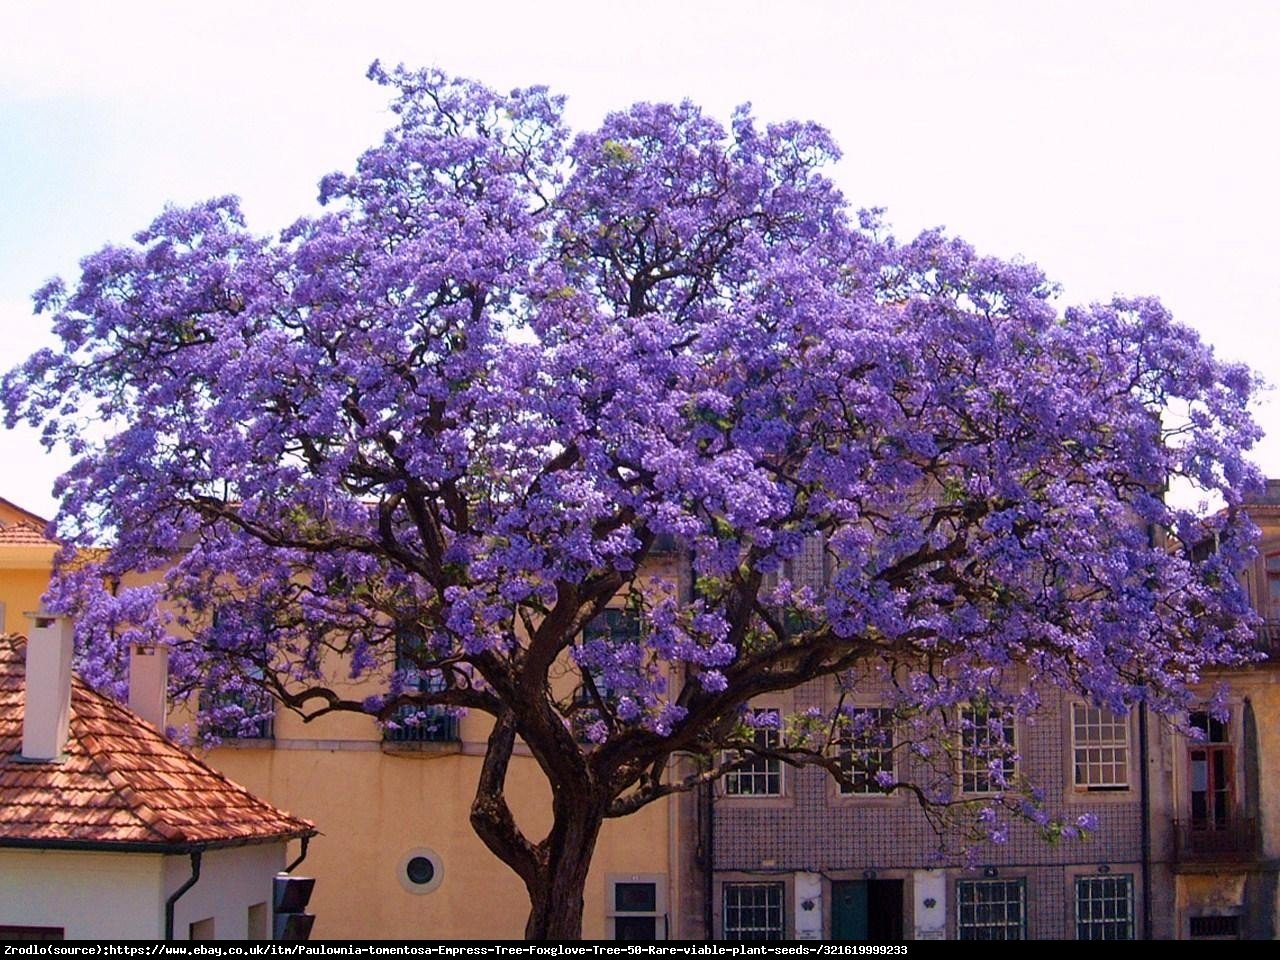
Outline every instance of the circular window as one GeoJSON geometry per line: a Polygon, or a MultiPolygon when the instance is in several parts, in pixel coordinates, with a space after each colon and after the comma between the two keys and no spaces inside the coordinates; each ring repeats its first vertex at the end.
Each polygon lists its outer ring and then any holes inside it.
{"type": "Polygon", "coordinates": [[[440,857],[436,852],[427,848],[415,848],[406,852],[400,861],[398,868],[399,880],[404,889],[413,894],[425,894],[436,890],[444,877],[440,857]]]}
{"type": "Polygon", "coordinates": [[[434,866],[428,858],[421,856],[412,857],[406,866],[406,874],[412,883],[420,885],[429,883],[433,879],[435,872],[434,866]]]}

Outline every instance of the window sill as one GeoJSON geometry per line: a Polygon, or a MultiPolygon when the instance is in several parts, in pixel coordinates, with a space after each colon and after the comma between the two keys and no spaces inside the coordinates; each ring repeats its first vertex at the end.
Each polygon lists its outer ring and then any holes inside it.
{"type": "Polygon", "coordinates": [[[274,749],[276,745],[275,737],[266,737],[262,738],[223,738],[215,749],[250,750],[259,750],[274,749]]]}
{"type": "Polygon", "coordinates": [[[460,754],[462,750],[462,744],[460,740],[440,741],[402,741],[382,740],[381,745],[381,753],[398,756],[420,756],[424,757],[460,754]]]}

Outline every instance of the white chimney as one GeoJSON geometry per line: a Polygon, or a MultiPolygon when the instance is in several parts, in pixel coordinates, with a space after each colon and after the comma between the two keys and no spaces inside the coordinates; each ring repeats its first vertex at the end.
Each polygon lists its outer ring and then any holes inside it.
{"type": "Polygon", "coordinates": [[[130,648],[128,707],[163,733],[165,727],[167,704],[167,674],[169,651],[167,646],[155,644],[133,644],[130,648]]]}
{"type": "Polygon", "coordinates": [[[25,702],[21,759],[32,761],[52,761],[61,759],[66,744],[69,727],[74,623],[70,617],[42,614],[28,614],[31,621],[27,644],[25,678],[25,702]]]}

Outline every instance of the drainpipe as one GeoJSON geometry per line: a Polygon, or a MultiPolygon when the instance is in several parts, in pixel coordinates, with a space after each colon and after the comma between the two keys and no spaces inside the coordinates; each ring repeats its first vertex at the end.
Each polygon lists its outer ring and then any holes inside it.
{"type": "Polygon", "coordinates": [[[304,861],[308,854],[310,835],[305,835],[300,838],[301,842],[300,854],[297,858],[286,866],[282,872],[287,874],[292,872],[296,867],[304,861]]]}
{"type": "MultiPolygon", "coordinates": [[[[705,784],[702,802],[704,812],[702,837],[704,848],[703,864],[704,874],[704,931],[706,941],[715,940],[714,925],[714,812],[715,785],[713,781],[705,784]]],[[[698,599],[697,578],[693,550],[688,550],[687,555],[690,603],[694,602],[698,599]]]]}
{"type": "Polygon", "coordinates": [[[1142,935],[1145,940],[1153,939],[1153,914],[1151,865],[1152,859],[1150,782],[1149,769],[1148,718],[1147,705],[1145,701],[1139,704],[1138,720],[1139,728],[1140,789],[1141,821],[1141,878],[1143,898],[1142,923],[1142,935]]]}
{"type": "Polygon", "coordinates": [[[714,782],[705,785],[705,848],[704,867],[705,871],[704,912],[705,939],[712,942],[715,938],[714,931],[714,802],[715,789],[714,782]]]}
{"type": "MultiPolygon", "coordinates": [[[[1142,923],[1142,937],[1146,940],[1153,940],[1152,865],[1151,811],[1149,759],[1149,733],[1147,704],[1145,698],[1138,705],[1140,775],[1141,857],[1141,879],[1143,898],[1142,923]]],[[[1147,546],[1154,551],[1159,543],[1158,531],[1155,524],[1147,524],[1147,546]]],[[[1160,498],[1163,502],[1163,490],[1160,498]]]]}
{"type": "Polygon", "coordinates": [[[197,850],[190,853],[192,873],[188,880],[175,891],[165,902],[165,924],[164,941],[174,941],[174,919],[176,903],[200,878],[201,862],[202,855],[201,851],[197,850]]]}

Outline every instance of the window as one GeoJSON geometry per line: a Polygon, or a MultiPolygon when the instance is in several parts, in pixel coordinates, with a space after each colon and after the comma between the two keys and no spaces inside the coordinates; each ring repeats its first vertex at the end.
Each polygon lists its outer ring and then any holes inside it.
{"type": "Polygon", "coordinates": [[[641,620],[638,610],[633,607],[625,608],[607,608],[583,626],[582,635],[584,642],[600,639],[615,643],[635,643],[639,641],[641,633],[641,620]]]}
{"type": "Polygon", "coordinates": [[[265,639],[274,628],[269,614],[242,604],[229,604],[214,609],[212,626],[215,633],[235,638],[244,646],[228,664],[226,672],[215,675],[200,693],[199,708],[203,718],[203,733],[221,739],[265,740],[274,737],[274,704],[272,696],[263,685],[265,674],[259,662],[265,659],[265,639]]]}
{"type": "Polygon", "coordinates": [[[1075,883],[1076,935],[1080,940],[1130,940],[1134,938],[1133,878],[1130,874],[1078,876],[1075,883]]]}
{"type": "Polygon", "coordinates": [[[188,940],[211,940],[215,939],[215,922],[213,918],[207,918],[190,923],[188,935],[188,940]]]}
{"type": "MultiPolygon", "coordinates": [[[[384,739],[393,742],[451,742],[459,739],[457,718],[445,707],[407,704],[398,708],[392,718],[393,725],[384,729],[384,739]]],[[[421,670],[415,652],[420,641],[415,637],[402,635],[397,637],[396,648],[397,660],[396,669],[402,675],[405,692],[433,693],[443,691],[447,686],[441,670],[421,670]]]]}
{"type": "MultiPolygon", "coordinates": [[[[738,769],[725,774],[725,793],[729,796],[782,796],[782,762],[776,758],[755,757],[738,769]]],[[[777,749],[781,744],[780,722],[782,718],[778,709],[756,709],[751,712],[757,724],[763,721],[772,725],[756,726],[754,738],[756,747],[763,749],[777,749]]]]}
{"type": "Polygon", "coordinates": [[[873,795],[885,793],[876,778],[879,773],[894,774],[893,741],[893,711],[883,708],[860,708],[850,711],[846,729],[840,740],[840,758],[842,774],[849,781],[840,783],[840,793],[848,795],[873,795]]]}
{"type": "Polygon", "coordinates": [[[972,794],[998,793],[1002,791],[1015,772],[1015,728],[1013,716],[1006,712],[994,714],[986,708],[967,707],[961,709],[960,750],[960,775],[962,792],[972,794]]]}
{"type": "Polygon", "coordinates": [[[429,848],[419,847],[408,850],[402,857],[398,865],[397,875],[403,889],[412,894],[419,895],[433,892],[441,885],[444,874],[442,861],[439,854],[429,848]]]}
{"type": "Polygon", "coordinates": [[[607,895],[607,915],[611,939],[622,941],[653,941],[666,938],[665,921],[659,926],[659,920],[665,916],[664,877],[630,876],[609,880],[607,895]]]}
{"type": "MultiPolygon", "coordinates": [[[[246,685],[234,688],[215,685],[202,691],[200,697],[200,710],[205,718],[205,732],[221,739],[271,739],[274,734],[274,704],[269,692],[246,681],[246,685]]],[[[262,679],[261,671],[257,671],[255,679],[262,679]]]]}
{"type": "Polygon", "coordinates": [[[1189,747],[1189,777],[1191,826],[1193,830],[1222,830],[1229,827],[1233,803],[1233,748],[1229,742],[1227,725],[1205,712],[1196,712],[1190,716],[1190,726],[1201,732],[1202,738],[1189,747]]]}
{"type": "Polygon", "coordinates": [[[1021,940],[1026,938],[1026,894],[1025,879],[1011,880],[978,880],[960,881],[957,885],[957,938],[963,940],[1021,940]]]}
{"type": "MultiPolygon", "coordinates": [[[[603,641],[612,646],[624,644],[638,644],[641,636],[642,623],[639,611],[634,608],[608,608],[587,622],[582,629],[582,642],[603,641]]],[[[577,700],[584,704],[593,704],[593,699],[584,678],[589,674],[597,692],[606,702],[610,700],[613,693],[598,672],[580,665],[584,680],[577,693],[577,700]]]]}
{"type": "Polygon", "coordinates": [[[1119,791],[1129,789],[1129,774],[1128,720],[1103,709],[1082,703],[1072,703],[1072,736],[1074,783],[1076,787],[1089,791],[1119,791]]]}
{"type": "Polygon", "coordinates": [[[725,883],[723,887],[723,914],[722,919],[723,939],[736,941],[779,940],[784,939],[784,924],[783,907],[784,887],[783,883],[725,883]]]}
{"type": "Polygon", "coordinates": [[[1189,934],[1192,939],[1239,939],[1239,916],[1233,915],[1224,916],[1203,916],[1191,917],[1189,923],[1189,934]]]}

